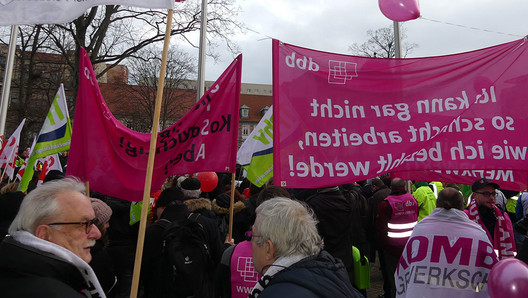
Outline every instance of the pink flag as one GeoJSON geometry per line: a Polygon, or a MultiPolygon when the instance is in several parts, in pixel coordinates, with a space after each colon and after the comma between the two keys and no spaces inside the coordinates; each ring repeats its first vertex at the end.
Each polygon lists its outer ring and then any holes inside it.
{"type": "MultiPolygon", "coordinates": [[[[140,201],[143,194],[149,150],[150,134],[139,133],[129,129],[116,120],[106,105],[99,90],[92,66],[85,50],[81,49],[80,81],[67,169],[67,175],[73,175],[90,182],[91,190],[131,201],[140,201]]],[[[156,156],[152,181],[152,189],[158,189],[169,175],[208,171],[225,172],[235,172],[238,129],[241,69],[241,54],[231,64],[194,107],[175,124],[159,133],[156,148],[156,156]]]]}
{"type": "Polygon", "coordinates": [[[5,167],[5,171],[10,179],[13,179],[16,159],[18,152],[19,145],[20,139],[20,135],[26,119],[24,118],[17,128],[10,137],[7,141],[0,155],[0,167],[3,168],[5,167]]]}
{"type": "MultiPolygon", "coordinates": [[[[528,139],[524,135],[528,122],[528,109],[525,103],[528,92],[528,43],[523,39],[475,51],[447,56],[410,59],[386,59],[361,57],[328,53],[294,46],[273,40],[274,144],[274,184],[294,188],[331,186],[367,179],[389,172],[397,174],[412,171],[408,176],[432,177],[439,170],[450,178],[447,182],[456,182],[470,174],[483,172],[489,179],[516,189],[525,188],[528,181],[528,139]]],[[[475,180],[471,177],[462,181],[475,180]]]]}

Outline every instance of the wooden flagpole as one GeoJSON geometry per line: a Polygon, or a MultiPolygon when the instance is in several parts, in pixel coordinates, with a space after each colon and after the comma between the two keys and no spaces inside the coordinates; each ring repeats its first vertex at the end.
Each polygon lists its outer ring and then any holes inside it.
{"type": "Polygon", "coordinates": [[[150,197],[152,178],[155,156],[158,130],[162,99],[165,77],[169,43],[171,31],[173,15],[173,11],[171,8],[168,12],[161,65],[157,89],[157,93],[155,103],[155,110],[152,128],[148,161],[142,205],[141,218],[140,222],[134,267],[131,292],[129,297],[136,298],[138,294],[140,273],[146,227],[148,209],[150,202],[150,197]]]}
{"type": "Polygon", "coordinates": [[[86,195],[88,197],[90,197],[90,192],[89,181],[85,181],[85,185],[86,195]]]}
{"type": "Polygon", "coordinates": [[[2,173],[0,180],[1,181],[5,180],[4,179],[4,176],[6,173],[8,165],[8,163],[6,163],[6,165],[3,170],[2,173]]]}
{"type": "Polygon", "coordinates": [[[228,236],[230,242],[232,238],[233,219],[234,209],[234,205],[235,185],[235,181],[236,183],[235,176],[235,171],[233,174],[232,172],[231,189],[230,203],[229,212],[229,225],[228,236]]]}

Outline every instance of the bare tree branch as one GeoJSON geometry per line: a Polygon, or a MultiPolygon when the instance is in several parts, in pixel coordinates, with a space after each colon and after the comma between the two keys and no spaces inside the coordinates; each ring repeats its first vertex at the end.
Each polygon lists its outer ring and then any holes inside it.
{"type": "MultiPolygon", "coordinates": [[[[355,43],[349,46],[349,51],[355,55],[368,57],[389,58],[394,58],[396,51],[394,37],[394,32],[392,27],[386,27],[384,28],[380,28],[374,31],[370,30],[366,31],[369,38],[366,42],[360,45],[355,43]]],[[[414,43],[402,43],[402,52],[404,58],[415,48],[419,46],[414,43]]],[[[402,26],[400,32],[402,42],[407,37],[405,29],[402,26]]]]}

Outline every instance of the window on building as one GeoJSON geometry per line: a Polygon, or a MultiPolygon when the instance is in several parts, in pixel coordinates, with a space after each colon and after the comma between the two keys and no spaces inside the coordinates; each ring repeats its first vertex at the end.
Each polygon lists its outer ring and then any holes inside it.
{"type": "Polygon", "coordinates": [[[249,107],[247,105],[243,105],[240,109],[240,117],[243,118],[249,118],[249,107]]]}
{"type": "Polygon", "coordinates": [[[244,138],[245,137],[249,136],[250,132],[250,126],[245,124],[241,126],[241,134],[244,138]]]}
{"type": "Polygon", "coordinates": [[[259,92],[258,88],[257,90],[256,88],[254,91],[255,94],[258,94],[259,92]]]}
{"type": "Polygon", "coordinates": [[[251,89],[249,87],[247,90],[247,93],[251,93],[251,89]]]}
{"type": "Polygon", "coordinates": [[[11,92],[11,103],[18,103],[19,101],[19,93],[17,92],[11,92]]]}

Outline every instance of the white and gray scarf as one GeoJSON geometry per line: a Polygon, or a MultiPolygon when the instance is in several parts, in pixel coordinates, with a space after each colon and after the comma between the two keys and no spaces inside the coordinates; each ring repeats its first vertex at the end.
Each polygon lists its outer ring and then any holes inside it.
{"type": "Polygon", "coordinates": [[[88,297],[95,297],[106,298],[105,294],[92,268],[83,260],[68,250],[51,242],[43,240],[26,231],[18,231],[11,235],[15,240],[23,244],[51,254],[64,261],[74,265],[79,271],[89,287],[84,294],[88,297]]]}
{"type": "Polygon", "coordinates": [[[260,294],[269,283],[276,274],[285,269],[307,257],[306,255],[293,255],[291,256],[287,256],[278,258],[272,265],[270,265],[267,271],[255,285],[249,297],[250,298],[257,298],[260,294]]]}

